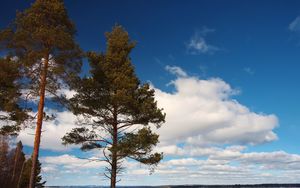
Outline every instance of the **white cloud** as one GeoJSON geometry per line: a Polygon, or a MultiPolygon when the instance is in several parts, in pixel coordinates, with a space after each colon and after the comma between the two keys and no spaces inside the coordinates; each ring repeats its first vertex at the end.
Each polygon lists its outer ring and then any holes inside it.
{"type": "Polygon", "coordinates": [[[169,93],[156,88],[156,97],[159,107],[162,107],[166,113],[166,123],[158,130],[162,143],[187,143],[192,145],[229,144],[259,144],[276,140],[277,137],[273,130],[278,124],[278,119],[274,114],[269,115],[252,112],[248,108],[232,98],[232,95],[239,93],[230,87],[230,85],[219,78],[202,79],[187,76],[185,77],[178,77],[171,82],[175,88],[175,92],[169,93]]]}
{"type": "Polygon", "coordinates": [[[288,28],[290,29],[288,30],[295,32],[299,32],[300,30],[300,16],[297,17],[290,23],[288,28]]]}
{"type": "Polygon", "coordinates": [[[43,180],[47,180],[47,185],[92,185],[92,184],[96,185],[103,184],[103,178],[101,177],[104,175],[99,173],[103,173],[104,167],[106,164],[105,162],[93,160],[96,158],[89,158],[90,160],[78,158],[72,155],[64,154],[65,155],[51,156],[41,157],[39,158],[42,164],[42,172],[43,180]]]}
{"type": "MultiPolygon", "coordinates": [[[[224,149],[218,148],[207,148],[208,152],[206,158],[195,158],[188,155],[182,156],[180,158],[170,159],[162,162],[159,165],[153,176],[158,178],[158,180],[163,180],[173,184],[224,184],[267,183],[281,183],[292,182],[296,183],[298,178],[300,177],[300,168],[299,164],[300,160],[300,155],[286,153],[282,151],[266,152],[249,152],[251,153],[244,152],[246,148],[243,146],[232,146],[224,149]],[[292,163],[291,165],[286,165],[292,163]]],[[[148,171],[140,169],[137,170],[133,169],[134,171],[140,173],[135,173],[136,176],[146,175],[148,171]]]]}
{"type": "Polygon", "coordinates": [[[61,167],[69,169],[88,168],[98,168],[98,169],[105,166],[107,164],[104,162],[95,160],[96,158],[83,159],[79,158],[76,157],[72,155],[64,154],[65,155],[56,156],[52,156],[42,157],[40,160],[46,165],[52,165],[61,167]]]}
{"type": "Polygon", "coordinates": [[[215,31],[215,30],[204,27],[202,30],[195,32],[196,33],[192,36],[187,44],[187,47],[188,53],[195,55],[198,54],[212,54],[215,52],[221,50],[217,47],[207,43],[206,38],[207,34],[215,31]]]}
{"type": "Polygon", "coordinates": [[[187,73],[183,71],[180,67],[175,66],[171,66],[167,65],[165,68],[166,70],[175,75],[179,77],[186,77],[187,75],[187,73]]]}
{"type": "MultiPolygon", "coordinates": [[[[54,111],[49,109],[45,109],[46,112],[52,114],[54,113],[56,117],[54,121],[44,121],[42,127],[41,148],[44,149],[56,150],[58,151],[67,150],[76,146],[69,146],[67,147],[61,144],[62,140],[61,139],[64,135],[72,129],[76,127],[75,122],[76,124],[76,116],[74,115],[70,112],[69,111],[57,112],[54,111]]],[[[23,131],[21,131],[18,137],[23,143],[24,145],[33,146],[34,140],[34,133],[35,129],[28,128],[23,131]]]]}
{"type": "MultiPolygon", "coordinates": [[[[175,92],[169,93],[156,88],[156,97],[159,106],[163,108],[167,115],[166,122],[158,131],[160,134],[160,139],[164,144],[169,145],[168,143],[184,143],[192,145],[229,144],[258,144],[272,141],[277,139],[277,135],[272,130],[277,126],[278,122],[276,115],[268,115],[251,112],[248,108],[231,97],[239,92],[231,88],[229,84],[219,78],[201,79],[195,77],[191,77],[179,67],[167,66],[166,69],[178,77],[171,82],[175,88],[175,92]]],[[[61,139],[66,133],[75,127],[76,117],[71,112],[66,111],[62,112],[51,112],[56,114],[56,120],[43,123],[43,129],[41,145],[42,149],[63,150],[68,149],[61,144],[61,139]]],[[[28,129],[21,132],[19,137],[25,145],[33,146],[34,130],[28,129]]],[[[169,153],[180,153],[180,150],[172,151],[175,148],[168,148],[169,153]]],[[[73,94],[72,92],[66,92],[68,93],[73,94]]]]}
{"type": "Polygon", "coordinates": [[[239,160],[244,163],[249,164],[254,164],[261,165],[261,169],[268,170],[279,170],[277,169],[284,170],[299,170],[300,173],[300,155],[294,154],[290,154],[283,151],[276,151],[274,152],[257,152],[247,153],[243,154],[241,158],[239,160]]]}
{"type": "MultiPolygon", "coordinates": [[[[266,152],[245,152],[245,147],[239,146],[233,146],[225,148],[207,148],[210,152],[206,158],[192,157],[188,155],[171,159],[163,160],[156,169],[154,174],[150,176],[148,168],[131,161],[125,161],[124,166],[127,170],[120,176],[122,180],[119,185],[146,185],[175,184],[226,184],[265,183],[296,183],[300,177],[300,155],[286,153],[282,151],[266,152]]],[[[92,178],[93,173],[102,172],[105,163],[93,163],[89,164],[86,160],[79,159],[71,155],[63,155],[59,156],[43,157],[41,159],[43,165],[42,170],[48,177],[50,173],[53,178],[57,176],[59,177],[66,173],[70,175],[63,177],[65,181],[59,183],[63,185],[75,177],[79,176],[83,182],[93,181],[92,178]]],[[[100,179],[101,174],[97,179],[100,179]]],[[[103,181],[108,183],[108,180],[103,181]]]]}

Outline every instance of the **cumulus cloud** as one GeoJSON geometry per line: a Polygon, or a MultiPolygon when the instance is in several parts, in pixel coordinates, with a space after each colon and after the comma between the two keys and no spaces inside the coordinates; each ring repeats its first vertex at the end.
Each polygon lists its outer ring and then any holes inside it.
{"type": "Polygon", "coordinates": [[[192,37],[190,39],[186,46],[187,46],[188,53],[195,55],[198,54],[212,54],[215,52],[220,50],[219,48],[213,45],[207,43],[206,38],[207,34],[215,31],[214,29],[210,29],[206,27],[203,27],[200,31],[196,31],[192,37]]]}
{"type": "MultiPolygon", "coordinates": [[[[277,139],[277,135],[272,130],[277,126],[278,122],[277,117],[271,114],[269,115],[252,112],[248,108],[231,98],[240,92],[232,88],[228,83],[219,78],[201,79],[190,76],[179,67],[167,66],[166,69],[177,76],[171,83],[175,89],[175,92],[165,92],[155,87],[156,93],[156,97],[159,107],[162,107],[166,113],[166,122],[158,131],[160,135],[160,140],[167,145],[170,143],[184,143],[192,145],[231,144],[258,144],[273,141],[277,139]]],[[[68,149],[61,144],[61,139],[66,133],[75,127],[76,117],[69,111],[57,112],[45,109],[57,115],[55,121],[47,121],[43,123],[43,128],[41,148],[45,149],[60,150],[68,149]]],[[[25,145],[33,146],[34,130],[28,129],[21,132],[19,137],[25,145]]],[[[65,92],[70,96],[74,92],[65,92]]]]}
{"type": "MultiPolygon", "coordinates": [[[[50,114],[55,114],[56,118],[52,121],[44,121],[43,124],[42,129],[41,144],[41,148],[43,149],[47,149],[59,151],[67,150],[71,148],[72,147],[67,147],[62,145],[61,142],[62,142],[61,138],[65,135],[65,133],[69,132],[71,129],[76,127],[76,116],[74,115],[70,112],[69,111],[57,112],[50,109],[45,109],[46,112],[50,114]]],[[[21,131],[18,137],[19,140],[22,140],[23,144],[30,146],[33,146],[34,140],[34,129],[28,128],[23,131],[21,131]]]]}
{"type": "MultiPolygon", "coordinates": [[[[278,124],[278,120],[276,116],[272,114],[269,115],[265,114],[252,112],[248,108],[231,97],[239,92],[231,87],[231,86],[220,78],[200,79],[196,77],[191,77],[180,71],[185,77],[180,76],[171,82],[175,88],[175,92],[171,93],[155,88],[156,92],[156,97],[159,106],[163,108],[167,115],[166,122],[158,131],[162,142],[169,143],[187,143],[192,145],[231,144],[250,144],[254,145],[274,141],[277,137],[273,130],[278,124]]],[[[171,70],[170,65],[167,69],[171,70]]],[[[172,69],[178,69],[176,66],[172,69]]],[[[173,72],[178,75],[174,70],[173,72]]]]}

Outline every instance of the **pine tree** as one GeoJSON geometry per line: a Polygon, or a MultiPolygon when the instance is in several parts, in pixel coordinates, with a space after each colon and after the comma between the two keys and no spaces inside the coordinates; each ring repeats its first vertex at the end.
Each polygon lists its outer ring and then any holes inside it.
{"type": "Polygon", "coordinates": [[[81,51],[74,40],[75,32],[74,24],[69,19],[62,0],[36,0],[27,10],[18,13],[16,19],[11,26],[0,33],[0,38],[1,46],[4,46],[6,51],[9,51],[8,57],[16,57],[21,67],[23,79],[22,85],[29,91],[31,96],[35,96],[39,98],[36,129],[33,154],[32,157],[32,164],[30,188],[35,188],[34,179],[36,171],[42,127],[44,116],[45,93],[52,94],[55,99],[60,99],[60,102],[65,101],[58,96],[56,91],[66,84],[71,86],[80,71],[81,65],[81,51]]]}
{"type": "Polygon", "coordinates": [[[154,90],[149,88],[149,84],[141,84],[134,71],[129,55],[135,44],[131,41],[127,32],[120,26],[115,26],[111,33],[106,33],[107,45],[107,51],[103,54],[99,54],[92,52],[88,54],[91,68],[91,77],[85,78],[78,82],[77,93],[71,100],[73,105],[72,108],[75,114],[84,116],[81,122],[81,127],[75,128],[63,137],[63,144],[80,144],[83,151],[95,149],[102,149],[104,156],[104,160],[110,165],[106,169],[105,176],[110,179],[112,188],[116,187],[117,175],[122,169],[122,160],[127,157],[147,165],[156,165],[162,158],[162,153],[152,153],[152,149],[158,142],[158,135],[152,132],[148,124],[152,124],[159,128],[164,121],[166,115],[157,106],[154,96],[154,90]]]}
{"type": "Polygon", "coordinates": [[[23,164],[25,161],[25,154],[23,152],[23,146],[21,141],[20,140],[17,144],[16,148],[13,152],[13,154],[11,158],[11,168],[12,166],[11,175],[11,183],[12,187],[17,187],[17,184],[22,170],[23,164]]]}
{"type": "MultiPolygon", "coordinates": [[[[10,149],[9,144],[9,136],[0,136],[0,186],[7,188],[28,188],[30,180],[31,169],[32,167],[32,162],[31,158],[26,160],[25,155],[23,151],[23,146],[21,141],[19,141],[14,149],[10,149]]],[[[38,160],[37,171],[35,179],[35,187],[39,188],[44,186],[46,182],[42,182],[42,176],[40,175],[41,171],[41,164],[38,160]]]]}
{"type": "MultiPolygon", "coordinates": [[[[30,157],[29,160],[28,158],[24,164],[22,171],[21,169],[21,174],[19,178],[17,188],[28,188],[30,180],[31,169],[32,165],[32,160],[30,157]]],[[[42,183],[42,176],[40,175],[41,171],[41,164],[38,159],[37,164],[37,168],[35,180],[35,187],[37,188],[41,188],[45,186],[46,181],[43,181],[42,183]]]]}

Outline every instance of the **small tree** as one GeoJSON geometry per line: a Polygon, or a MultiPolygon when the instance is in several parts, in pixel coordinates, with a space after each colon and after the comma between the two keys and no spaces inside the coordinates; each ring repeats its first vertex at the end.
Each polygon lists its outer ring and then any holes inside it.
{"type": "Polygon", "coordinates": [[[152,149],[158,142],[158,135],[152,132],[149,126],[149,122],[159,128],[164,121],[166,115],[157,106],[154,96],[154,90],[150,88],[148,84],[141,84],[134,72],[134,68],[129,57],[131,51],[136,44],[130,40],[127,32],[120,26],[115,26],[111,33],[106,33],[107,45],[107,51],[103,54],[99,54],[92,52],[88,54],[91,68],[91,76],[83,79],[78,83],[77,94],[71,99],[72,103],[72,108],[75,114],[84,116],[80,123],[80,127],[74,129],[63,137],[63,144],[80,144],[83,151],[95,149],[101,149],[104,155],[103,160],[109,164],[104,175],[111,180],[111,187],[115,188],[117,180],[117,175],[122,169],[121,165],[123,160],[127,157],[147,165],[156,165],[162,158],[162,153],[151,153],[152,149]]]}
{"type": "Polygon", "coordinates": [[[7,29],[3,30],[0,34],[0,39],[1,43],[9,53],[9,57],[16,57],[21,67],[23,79],[21,84],[29,91],[29,95],[40,98],[37,109],[37,120],[34,147],[32,158],[32,164],[30,188],[35,188],[34,181],[38,158],[41,135],[44,112],[45,96],[46,92],[53,95],[56,99],[61,97],[55,92],[65,84],[70,85],[80,71],[81,65],[81,52],[74,40],[75,32],[74,24],[69,19],[62,0],[36,0],[31,7],[21,13],[18,13],[15,22],[7,29]]]}
{"type": "MultiPolygon", "coordinates": [[[[28,188],[30,180],[30,177],[32,165],[32,159],[30,158],[28,159],[27,159],[23,165],[23,169],[21,171],[21,176],[19,177],[18,184],[17,188],[28,188]]],[[[38,159],[37,164],[37,168],[35,180],[35,187],[37,188],[41,188],[45,186],[46,181],[42,181],[42,177],[40,173],[41,173],[41,164],[38,159]]]]}

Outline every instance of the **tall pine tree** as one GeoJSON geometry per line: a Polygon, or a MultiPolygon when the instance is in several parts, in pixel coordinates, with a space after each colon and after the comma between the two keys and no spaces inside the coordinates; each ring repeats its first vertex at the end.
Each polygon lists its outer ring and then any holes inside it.
{"type": "Polygon", "coordinates": [[[158,135],[152,132],[149,126],[152,124],[159,128],[164,121],[166,115],[157,106],[154,96],[154,90],[150,88],[148,84],[141,84],[135,73],[134,68],[131,62],[129,55],[135,44],[131,41],[127,32],[120,26],[115,26],[111,32],[106,34],[107,44],[107,48],[105,53],[98,54],[94,52],[88,53],[91,69],[91,76],[83,79],[78,84],[77,93],[71,100],[73,105],[72,108],[75,114],[83,116],[80,127],[74,129],[63,137],[63,144],[81,144],[81,149],[85,151],[95,149],[99,149],[103,151],[104,156],[103,160],[107,162],[110,166],[106,168],[105,176],[109,178],[111,182],[111,187],[115,188],[117,180],[117,174],[121,171],[123,159],[130,158],[147,165],[156,165],[162,158],[162,153],[153,153],[152,149],[158,142],[158,135]]]}
{"type": "Polygon", "coordinates": [[[70,86],[80,71],[81,65],[81,51],[74,40],[75,30],[74,24],[69,19],[62,0],[36,0],[28,9],[23,12],[19,12],[15,20],[10,27],[0,32],[0,38],[1,44],[5,46],[5,50],[9,52],[9,57],[16,57],[21,67],[23,79],[21,84],[29,91],[31,96],[35,96],[39,98],[36,129],[35,135],[34,148],[32,158],[32,168],[31,173],[30,188],[34,188],[37,165],[43,120],[44,116],[45,93],[52,94],[56,99],[62,97],[57,95],[56,91],[66,84],[70,86]]]}

